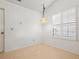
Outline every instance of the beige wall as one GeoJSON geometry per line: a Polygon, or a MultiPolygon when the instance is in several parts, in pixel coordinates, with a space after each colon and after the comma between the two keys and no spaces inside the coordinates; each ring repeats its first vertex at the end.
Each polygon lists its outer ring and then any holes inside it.
{"type": "MultiPolygon", "coordinates": [[[[58,48],[62,48],[63,49],[74,53],[79,54],[79,41],[74,41],[60,40],[52,39],[52,29],[51,25],[52,15],[56,13],[61,12],[69,8],[71,8],[77,6],[79,9],[79,0],[55,0],[57,1],[53,4],[51,6],[47,12],[48,12],[47,14],[49,18],[49,23],[46,25],[45,25],[43,29],[42,30],[41,28],[40,21],[39,23],[40,16],[41,14],[35,11],[29,10],[31,9],[24,8],[14,4],[7,2],[4,1],[6,0],[2,0],[2,1],[0,0],[0,4],[0,8],[4,8],[5,10],[5,19],[6,23],[5,21],[6,26],[5,31],[6,29],[5,33],[6,31],[5,36],[5,51],[9,51],[12,50],[19,48],[25,47],[33,44],[42,42],[42,41],[50,45],[58,48]],[[44,36],[42,39],[41,32],[43,30],[44,32],[43,34],[44,36]],[[24,24],[19,24],[20,22],[21,20],[23,23],[24,24]],[[11,32],[11,28],[14,28],[13,32],[12,30],[11,32]]],[[[78,18],[79,20],[79,15],[78,18]]]]}
{"type": "Polygon", "coordinates": [[[5,51],[8,51],[20,48],[29,46],[34,44],[42,42],[41,41],[41,28],[39,20],[41,14],[35,11],[33,11],[29,9],[21,7],[21,6],[10,3],[4,0],[1,1],[1,0],[0,1],[0,8],[4,8],[5,10],[5,51]],[[22,24],[19,23],[22,22],[22,24]],[[12,29],[14,30],[11,30],[12,29]]]}
{"type": "MultiPolygon", "coordinates": [[[[79,10],[79,0],[55,0],[57,1],[53,4],[51,6],[49,9],[47,14],[49,18],[49,22],[47,26],[45,26],[45,29],[44,29],[46,33],[45,40],[44,41],[50,45],[58,48],[62,48],[63,49],[74,53],[79,54],[79,38],[78,41],[71,41],[58,39],[52,39],[52,28],[51,23],[52,25],[51,21],[52,23],[52,16],[55,14],[63,11],[70,8],[77,7],[78,12],[79,10]]],[[[79,21],[79,11],[78,14],[77,18],[79,21]]]]}

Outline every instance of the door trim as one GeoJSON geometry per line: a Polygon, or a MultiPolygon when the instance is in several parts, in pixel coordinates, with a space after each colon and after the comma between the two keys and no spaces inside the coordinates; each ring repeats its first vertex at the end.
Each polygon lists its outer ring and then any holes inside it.
{"type": "Polygon", "coordinates": [[[0,8],[0,10],[3,10],[3,33],[4,31],[3,38],[3,51],[1,53],[5,52],[5,9],[4,8],[0,8]]]}

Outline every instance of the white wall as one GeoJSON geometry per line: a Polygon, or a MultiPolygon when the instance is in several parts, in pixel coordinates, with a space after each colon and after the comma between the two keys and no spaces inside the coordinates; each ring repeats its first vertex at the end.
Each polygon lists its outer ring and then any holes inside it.
{"type": "MultiPolygon", "coordinates": [[[[51,7],[48,11],[48,14],[47,14],[49,18],[49,23],[47,25],[43,26],[43,29],[41,29],[40,20],[39,22],[40,16],[41,14],[35,11],[30,10],[26,8],[21,7],[17,5],[7,2],[4,1],[6,0],[2,0],[2,1],[0,0],[0,4],[0,8],[4,8],[5,10],[5,27],[6,25],[5,30],[5,51],[8,51],[24,47],[28,47],[28,46],[42,42],[42,41],[50,45],[58,48],[62,48],[63,49],[74,53],[79,54],[79,41],[74,41],[60,40],[52,39],[52,29],[51,25],[52,15],[59,12],[66,10],[67,8],[71,8],[76,6],[79,7],[79,0],[61,0],[55,1],[57,2],[53,5],[51,7]],[[42,35],[44,35],[43,41],[42,38],[41,34],[42,30],[44,31],[42,35]],[[11,32],[11,28],[14,28],[13,32],[12,30],[11,32]],[[20,21],[24,22],[21,24],[20,23],[19,25],[20,21]]],[[[79,15],[78,18],[79,20],[79,15]]]]}
{"type": "MultiPolygon", "coordinates": [[[[48,39],[44,39],[45,43],[46,43],[54,47],[61,48],[70,52],[74,53],[79,54],[79,38],[78,41],[70,41],[64,40],[58,39],[60,40],[56,39],[52,39],[52,28],[51,23],[52,25],[51,21],[52,19],[52,15],[57,14],[55,13],[61,12],[65,10],[70,8],[77,7],[78,8],[78,12],[79,10],[79,0],[55,0],[57,1],[53,4],[51,6],[48,11],[48,14],[47,14],[49,18],[49,22],[48,25],[45,26],[45,29],[44,29],[46,33],[47,33],[45,37],[48,39]]],[[[77,19],[79,20],[79,11],[78,13],[77,19]]],[[[79,21],[78,21],[78,22],[79,22],[79,21]]]]}
{"type": "Polygon", "coordinates": [[[5,10],[5,51],[9,51],[24,47],[27,47],[31,45],[40,43],[41,41],[41,31],[40,20],[39,22],[40,16],[41,14],[35,11],[29,10],[31,9],[24,8],[20,6],[7,2],[4,0],[1,1],[1,0],[0,1],[0,8],[4,8],[5,10]],[[19,23],[22,21],[22,24],[19,23]],[[13,30],[10,29],[14,28],[13,29],[13,30]]]}

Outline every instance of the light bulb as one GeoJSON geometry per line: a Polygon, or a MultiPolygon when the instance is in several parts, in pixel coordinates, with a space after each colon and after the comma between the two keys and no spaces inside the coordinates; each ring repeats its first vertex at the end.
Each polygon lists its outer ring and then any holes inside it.
{"type": "Polygon", "coordinates": [[[48,23],[48,18],[44,16],[44,17],[41,18],[41,23],[46,24],[48,23]]]}

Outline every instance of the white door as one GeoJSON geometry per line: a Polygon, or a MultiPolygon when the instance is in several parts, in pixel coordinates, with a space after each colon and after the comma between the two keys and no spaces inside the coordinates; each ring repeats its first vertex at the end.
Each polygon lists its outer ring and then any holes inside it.
{"type": "Polygon", "coordinates": [[[3,43],[4,45],[3,40],[4,42],[3,38],[4,40],[4,23],[3,19],[4,21],[3,16],[3,11],[5,10],[1,9],[0,10],[0,52],[3,52],[4,48],[4,47],[3,43]]]}

